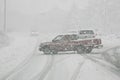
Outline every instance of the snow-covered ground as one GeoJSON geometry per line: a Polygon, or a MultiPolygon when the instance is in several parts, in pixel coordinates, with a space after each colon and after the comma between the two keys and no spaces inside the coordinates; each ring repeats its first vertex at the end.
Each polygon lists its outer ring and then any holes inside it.
{"type": "MultiPolygon", "coordinates": [[[[115,74],[109,70],[107,69],[110,67],[103,66],[99,64],[99,62],[96,63],[87,58],[87,59],[80,55],[72,55],[70,56],[65,60],[55,64],[55,66],[54,64],[50,72],[47,74],[45,79],[43,80],[109,80],[107,79],[112,80],[119,80],[120,78],[120,77],[119,77],[115,74]]],[[[38,80],[40,80],[39,78],[38,80]]]]}
{"type": "MultiPolygon", "coordinates": [[[[58,34],[39,34],[39,37],[31,36],[28,33],[27,35],[23,34],[16,34],[15,33],[8,35],[11,37],[11,41],[12,41],[10,45],[1,49],[0,52],[0,80],[120,80],[120,72],[118,71],[119,69],[113,63],[112,65],[110,60],[110,62],[106,60],[105,54],[109,54],[106,52],[110,50],[108,49],[112,49],[120,45],[120,39],[117,37],[112,35],[108,35],[100,36],[102,38],[103,44],[104,47],[101,49],[96,49],[90,54],[84,54],[78,55],[80,54],[73,54],[76,52],[68,52],[68,54],[61,54],[63,53],[56,55],[42,55],[41,52],[35,50],[39,49],[35,46],[38,46],[40,42],[53,40],[52,39],[58,34]]],[[[116,51],[119,53],[119,50],[116,51]]]]}
{"type": "Polygon", "coordinates": [[[10,43],[9,45],[4,47],[0,49],[0,79],[7,75],[8,74],[14,69],[21,63],[23,63],[23,62],[26,58],[31,56],[34,52],[35,47],[37,43],[37,38],[33,37],[35,38],[33,38],[27,35],[25,35],[18,33],[11,33],[8,35],[10,39],[10,43]]]}

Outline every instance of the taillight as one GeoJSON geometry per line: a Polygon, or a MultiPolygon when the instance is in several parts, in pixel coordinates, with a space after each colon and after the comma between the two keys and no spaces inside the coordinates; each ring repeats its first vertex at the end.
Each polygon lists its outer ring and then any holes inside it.
{"type": "Polygon", "coordinates": [[[99,40],[99,44],[101,44],[102,43],[100,38],[99,40]]]}
{"type": "Polygon", "coordinates": [[[94,39],[93,43],[97,44],[101,44],[101,39],[94,39]]]}

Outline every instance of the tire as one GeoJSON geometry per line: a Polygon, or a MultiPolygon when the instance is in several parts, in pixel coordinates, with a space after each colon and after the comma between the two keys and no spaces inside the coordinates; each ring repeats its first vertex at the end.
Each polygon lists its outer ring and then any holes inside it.
{"type": "Polygon", "coordinates": [[[80,54],[84,53],[85,51],[84,52],[85,48],[84,46],[78,46],[77,49],[77,53],[80,54]]]}
{"type": "Polygon", "coordinates": [[[51,50],[48,48],[46,48],[43,50],[44,54],[51,54],[51,50]]]}
{"type": "Polygon", "coordinates": [[[53,50],[52,49],[52,54],[57,54],[58,52],[59,51],[53,50]]]}
{"type": "Polygon", "coordinates": [[[93,48],[94,47],[87,47],[85,50],[86,53],[91,53],[93,48]]]}

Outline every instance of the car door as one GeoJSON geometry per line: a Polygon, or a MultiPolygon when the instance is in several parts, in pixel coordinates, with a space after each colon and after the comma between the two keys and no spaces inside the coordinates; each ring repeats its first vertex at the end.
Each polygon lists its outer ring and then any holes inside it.
{"type": "Polygon", "coordinates": [[[61,51],[67,51],[68,44],[69,42],[68,37],[69,36],[65,35],[61,38],[62,39],[54,43],[55,47],[56,50],[61,51]]]}
{"type": "Polygon", "coordinates": [[[63,40],[61,44],[62,49],[65,51],[70,51],[71,44],[70,35],[65,35],[63,38],[63,40]]]}
{"type": "Polygon", "coordinates": [[[64,38],[63,36],[63,38],[59,40],[54,42],[53,45],[53,49],[59,51],[64,51],[65,50],[65,46],[66,40],[64,38]]]}
{"type": "Polygon", "coordinates": [[[73,51],[75,46],[76,46],[76,40],[78,39],[78,35],[72,34],[73,35],[69,35],[67,39],[68,39],[68,40],[65,45],[65,47],[66,47],[68,51],[73,51]]]}

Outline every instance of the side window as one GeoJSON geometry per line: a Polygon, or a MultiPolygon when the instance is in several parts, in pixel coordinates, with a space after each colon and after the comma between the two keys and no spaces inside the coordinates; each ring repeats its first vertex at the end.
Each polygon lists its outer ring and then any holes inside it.
{"type": "Polygon", "coordinates": [[[79,35],[78,38],[81,39],[85,39],[86,37],[87,36],[79,35]]]}
{"type": "Polygon", "coordinates": [[[75,35],[65,35],[62,39],[62,41],[68,41],[75,40],[79,39],[79,36],[75,35]]]}
{"type": "Polygon", "coordinates": [[[62,39],[62,41],[68,41],[69,39],[69,38],[66,34],[62,39]]]}
{"type": "Polygon", "coordinates": [[[76,35],[71,35],[70,38],[72,40],[77,40],[79,37],[76,35]]]}

